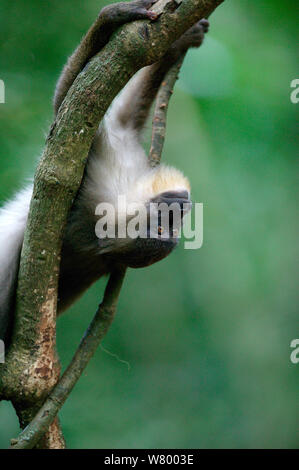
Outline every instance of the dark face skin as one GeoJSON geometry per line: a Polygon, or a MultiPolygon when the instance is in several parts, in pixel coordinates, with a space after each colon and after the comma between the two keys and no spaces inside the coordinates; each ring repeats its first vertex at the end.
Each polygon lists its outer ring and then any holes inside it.
{"type": "MultiPolygon", "coordinates": [[[[172,212],[168,213],[169,221],[168,219],[169,229],[167,233],[163,232],[163,209],[158,211],[157,228],[157,233],[151,237],[149,221],[148,224],[147,238],[143,238],[139,237],[130,241],[116,256],[118,262],[132,268],[146,267],[168,256],[178,244],[178,230],[175,230],[172,212]]],[[[175,192],[177,191],[167,191],[159,195],[150,201],[152,204],[166,204],[167,207],[174,203],[178,204],[180,223],[181,224],[183,217],[191,208],[191,203],[187,191],[175,192]]]]}

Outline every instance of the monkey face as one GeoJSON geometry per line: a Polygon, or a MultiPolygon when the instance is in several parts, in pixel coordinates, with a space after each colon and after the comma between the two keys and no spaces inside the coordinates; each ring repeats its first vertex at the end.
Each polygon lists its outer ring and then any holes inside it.
{"type": "Polygon", "coordinates": [[[116,251],[113,250],[117,261],[130,267],[136,268],[148,266],[168,256],[177,245],[183,218],[190,210],[192,204],[189,198],[189,192],[185,191],[170,191],[164,192],[151,199],[151,201],[146,205],[147,215],[145,229],[142,234],[134,238],[127,238],[121,242],[120,238],[116,244],[118,247],[116,251]]]}

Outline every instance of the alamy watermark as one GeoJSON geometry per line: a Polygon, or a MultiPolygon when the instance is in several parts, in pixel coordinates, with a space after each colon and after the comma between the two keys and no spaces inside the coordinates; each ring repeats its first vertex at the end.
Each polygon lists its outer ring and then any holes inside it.
{"type": "Polygon", "coordinates": [[[4,341],[0,339],[0,364],[5,362],[5,345],[4,341]]]}
{"type": "Polygon", "coordinates": [[[4,81],[0,79],[0,104],[3,103],[1,104],[5,103],[5,86],[4,81]]]}
{"type": "Polygon", "coordinates": [[[290,84],[290,87],[295,89],[291,92],[290,96],[290,100],[293,104],[297,104],[299,101],[299,79],[293,79],[290,84]]]}
{"type": "Polygon", "coordinates": [[[190,211],[191,207],[191,202],[173,202],[169,204],[165,202],[155,203],[152,202],[147,205],[135,203],[135,202],[128,203],[125,195],[118,195],[118,202],[116,207],[110,203],[100,203],[96,208],[95,214],[100,217],[95,226],[95,233],[99,239],[103,239],[128,238],[132,239],[141,238],[159,238],[161,239],[180,238],[182,233],[185,239],[184,244],[184,249],[199,249],[203,243],[203,203],[197,203],[193,204],[193,218],[190,211]],[[192,217],[194,220],[192,224],[192,217]]]}
{"type": "Polygon", "coordinates": [[[291,352],[290,359],[293,364],[298,364],[299,362],[299,339],[293,339],[290,344],[290,347],[293,348],[293,351],[291,352]]]}

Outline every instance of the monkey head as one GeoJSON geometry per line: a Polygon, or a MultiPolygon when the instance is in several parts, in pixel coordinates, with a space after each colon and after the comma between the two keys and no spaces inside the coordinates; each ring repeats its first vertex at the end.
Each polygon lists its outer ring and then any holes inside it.
{"type": "Polygon", "coordinates": [[[106,229],[103,238],[103,231],[98,235],[101,254],[107,254],[111,260],[124,265],[135,268],[148,266],[168,256],[177,245],[184,216],[190,211],[192,204],[190,200],[190,186],[188,180],[176,169],[160,165],[157,169],[152,170],[135,186],[134,191],[128,192],[128,199],[124,200],[125,212],[121,207],[117,212],[117,221],[112,226],[112,230],[108,230],[109,217],[100,223],[106,229]],[[123,223],[125,230],[119,225],[123,223]]]}

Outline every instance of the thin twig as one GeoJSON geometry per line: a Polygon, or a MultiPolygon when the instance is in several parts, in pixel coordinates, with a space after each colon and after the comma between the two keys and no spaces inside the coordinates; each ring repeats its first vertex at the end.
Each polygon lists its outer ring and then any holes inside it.
{"type": "Polygon", "coordinates": [[[185,52],[176,63],[171,67],[161,85],[157,95],[152,126],[152,136],[149,157],[150,165],[153,167],[157,166],[160,162],[165,139],[166,133],[166,128],[167,112],[170,99],[173,93],[174,86],[178,78],[181,67],[186,54],[185,52]]]}
{"type": "Polygon", "coordinates": [[[86,367],[89,361],[94,354],[100,342],[107,332],[113,320],[115,314],[118,299],[125,275],[125,268],[119,268],[112,273],[109,279],[104,295],[103,301],[100,305],[92,321],[84,335],[78,348],[71,362],[59,381],[43,405],[29,425],[21,432],[18,438],[13,440],[11,449],[32,449],[37,443],[48,429],[86,367]]]}

